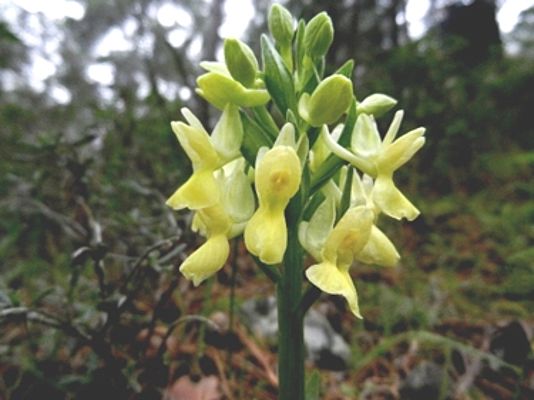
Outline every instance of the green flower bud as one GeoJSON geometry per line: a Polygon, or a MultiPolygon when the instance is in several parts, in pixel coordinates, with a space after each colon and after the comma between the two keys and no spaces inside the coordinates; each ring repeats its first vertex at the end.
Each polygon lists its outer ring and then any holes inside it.
{"type": "Polygon", "coordinates": [[[293,25],[293,20],[292,16],[288,10],[279,4],[274,4],[271,8],[268,17],[268,24],[271,34],[277,43],[282,47],[286,47],[290,45],[294,34],[293,25]]]}
{"type": "Polygon", "coordinates": [[[269,93],[263,89],[248,89],[231,77],[221,73],[215,72],[210,72],[200,76],[197,80],[198,88],[196,92],[214,106],[222,110],[229,104],[233,104],[242,107],[256,107],[266,104],[270,98],[269,93]]]}
{"type": "Polygon", "coordinates": [[[372,115],[378,117],[384,114],[396,105],[398,101],[391,97],[381,93],[377,93],[369,96],[365,98],[362,102],[358,104],[358,113],[362,113],[372,115]]]}
{"type": "Polygon", "coordinates": [[[326,12],[321,12],[309,21],[305,28],[304,41],[304,46],[308,55],[309,55],[313,58],[318,58],[324,56],[327,52],[331,44],[332,44],[334,31],[332,21],[326,12]]]}
{"type": "Polygon", "coordinates": [[[318,127],[324,124],[330,124],[336,122],[349,107],[353,98],[352,83],[349,79],[342,75],[334,74],[321,82],[316,88],[311,96],[306,93],[301,96],[299,103],[299,115],[312,126],[318,127]]]}
{"type": "Polygon", "coordinates": [[[224,42],[224,55],[227,68],[233,78],[244,85],[245,87],[249,87],[253,85],[256,77],[256,74],[259,68],[257,59],[249,46],[237,39],[226,39],[224,42]]]}
{"type": "Polygon", "coordinates": [[[221,157],[226,160],[232,160],[240,156],[240,149],[243,138],[243,129],[238,107],[235,105],[228,103],[225,107],[222,114],[213,131],[211,137],[211,139],[213,146],[221,157]]]}

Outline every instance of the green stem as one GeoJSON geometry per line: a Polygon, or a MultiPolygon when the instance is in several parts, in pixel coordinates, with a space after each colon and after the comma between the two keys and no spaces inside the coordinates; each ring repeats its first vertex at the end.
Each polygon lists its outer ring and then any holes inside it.
{"type": "Polygon", "coordinates": [[[322,292],[318,288],[311,284],[306,290],[302,296],[298,305],[299,310],[303,315],[306,313],[316,300],[318,300],[322,292]]]}
{"type": "Polygon", "coordinates": [[[257,266],[258,265],[259,266],[261,270],[273,283],[277,284],[279,281],[281,277],[279,272],[277,269],[270,265],[264,264],[258,257],[254,256],[252,256],[257,266]]]}
{"type": "MultiPolygon", "coordinates": [[[[237,273],[237,260],[238,254],[239,244],[238,240],[234,240],[232,245],[231,272],[230,283],[231,287],[230,291],[229,318],[229,326],[228,333],[232,335],[234,334],[235,305],[235,289],[237,273]]],[[[227,365],[232,365],[232,356],[233,352],[231,346],[229,346],[227,352],[227,357],[226,359],[227,365]]],[[[232,376],[232,367],[229,370],[229,380],[232,376]]]]}
{"type": "Polygon", "coordinates": [[[303,265],[303,252],[298,240],[299,201],[297,195],[289,205],[286,215],[288,226],[288,244],[284,259],[282,274],[277,286],[277,294],[279,337],[278,351],[279,361],[278,373],[279,377],[279,400],[304,400],[304,353],[303,315],[298,306],[301,296],[303,265]]]}

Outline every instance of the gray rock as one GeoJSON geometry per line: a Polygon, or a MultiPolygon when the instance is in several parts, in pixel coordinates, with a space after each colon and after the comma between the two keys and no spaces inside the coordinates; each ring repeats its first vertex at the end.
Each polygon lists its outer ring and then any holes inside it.
{"type": "Polygon", "coordinates": [[[241,305],[240,312],[242,321],[255,336],[270,343],[275,344],[278,332],[277,312],[276,303],[276,298],[272,296],[271,297],[265,298],[250,299],[241,305]]]}
{"type": "MultiPolygon", "coordinates": [[[[313,309],[310,309],[304,319],[304,339],[307,352],[307,358],[312,361],[318,366],[325,369],[340,370],[345,369],[350,359],[351,353],[350,347],[343,338],[334,330],[325,316],[313,309]]],[[[252,332],[256,336],[273,344],[276,344],[278,332],[278,327],[276,301],[276,297],[272,296],[267,298],[255,299],[248,300],[242,305],[240,310],[243,322],[252,332]]]]}
{"type": "Polygon", "coordinates": [[[408,400],[425,400],[442,398],[447,399],[451,399],[451,389],[450,380],[446,372],[443,367],[433,362],[427,361],[423,361],[412,370],[408,374],[401,385],[400,392],[400,398],[408,400]]]}

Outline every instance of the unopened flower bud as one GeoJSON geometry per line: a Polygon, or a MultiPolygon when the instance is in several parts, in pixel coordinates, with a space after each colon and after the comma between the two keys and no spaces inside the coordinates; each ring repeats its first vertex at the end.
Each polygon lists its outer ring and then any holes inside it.
{"type": "Polygon", "coordinates": [[[279,4],[274,4],[271,8],[268,17],[268,24],[271,34],[275,40],[280,46],[285,47],[289,46],[292,40],[294,31],[293,28],[293,18],[288,10],[279,4]]]}
{"type": "Polygon", "coordinates": [[[216,107],[222,110],[228,104],[233,104],[242,107],[254,107],[266,104],[270,98],[269,93],[264,89],[248,89],[228,75],[216,72],[209,72],[200,76],[197,80],[198,88],[196,92],[216,107]]]}
{"type": "Polygon", "coordinates": [[[398,101],[391,97],[384,94],[379,93],[375,93],[365,98],[358,106],[358,112],[368,114],[373,116],[378,117],[384,114],[396,105],[398,101]]]}
{"type": "Polygon", "coordinates": [[[332,44],[334,31],[332,21],[326,12],[321,12],[309,21],[305,28],[304,41],[304,45],[307,53],[313,58],[318,58],[324,56],[327,52],[331,44],[332,44]]]}
{"type": "Polygon", "coordinates": [[[256,74],[259,68],[257,60],[252,50],[244,43],[237,39],[226,39],[224,42],[224,55],[227,68],[233,78],[244,85],[245,87],[249,87],[253,85],[255,80],[256,74]]]}
{"type": "Polygon", "coordinates": [[[353,98],[352,83],[349,79],[342,75],[334,74],[321,82],[314,91],[311,96],[307,93],[303,94],[299,102],[299,112],[302,118],[308,122],[312,126],[318,127],[324,124],[330,124],[336,122],[349,107],[353,98]]]}

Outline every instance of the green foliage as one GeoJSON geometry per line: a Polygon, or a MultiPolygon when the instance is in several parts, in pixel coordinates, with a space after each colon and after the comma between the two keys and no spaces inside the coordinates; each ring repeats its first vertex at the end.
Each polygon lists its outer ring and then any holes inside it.
{"type": "Polygon", "coordinates": [[[261,39],[262,51],[262,63],[264,67],[265,75],[265,83],[272,97],[275,104],[284,116],[288,110],[296,112],[296,105],[297,101],[295,97],[295,92],[292,79],[290,73],[280,55],[274,47],[270,39],[263,34],[261,39]]]}
{"type": "Polygon", "coordinates": [[[424,39],[392,50],[386,59],[370,68],[364,79],[365,87],[372,92],[390,93],[408,110],[416,110],[406,117],[413,126],[424,125],[428,131],[428,143],[421,155],[419,168],[425,172],[429,182],[435,182],[434,187],[445,189],[459,185],[478,187],[483,171],[478,167],[479,157],[490,151],[509,151],[517,148],[526,150],[533,148],[534,129],[529,120],[529,105],[533,103],[534,75],[531,60],[520,58],[495,58],[474,68],[466,69],[461,62],[449,59],[449,54],[439,48],[435,38],[430,35],[424,39]]]}
{"type": "Polygon", "coordinates": [[[307,379],[306,383],[305,394],[305,400],[320,400],[320,385],[321,381],[319,372],[316,370],[314,370],[307,379]]]}

